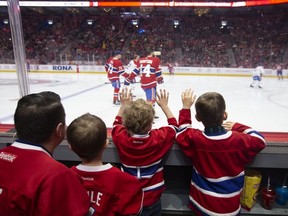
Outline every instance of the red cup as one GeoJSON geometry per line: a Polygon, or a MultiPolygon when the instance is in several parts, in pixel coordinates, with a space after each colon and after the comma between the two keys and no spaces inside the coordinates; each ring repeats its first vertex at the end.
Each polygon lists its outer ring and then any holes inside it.
{"type": "Polygon", "coordinates": [[[268,190],[266,187],[262,188],[261,193],[261,206],[264,208],[269,210],[272,209],[274,203],[276,199],[276,194],[275,190],[271,189],[273,188],[268,188],[268,190]]]}

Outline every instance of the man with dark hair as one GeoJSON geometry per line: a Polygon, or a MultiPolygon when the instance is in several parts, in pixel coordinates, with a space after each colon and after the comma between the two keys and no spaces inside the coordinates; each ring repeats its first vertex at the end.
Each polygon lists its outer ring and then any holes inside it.
{"type": "Polygon", "coordinates": [[[88,215],[90,202],[86,192],[78,177],[65,166],[52,158],[52,154],[55,149],[64,139],[66,130],[65,119],[65,112],[59,96],[55,93],[46,91],[36,94],[32,94],[22,97],[18,102],[14,117],[14,121],[18,139],[12,145],[0,150],[0,214],[18,216],[23,215],[38,216],[59,216],[66,215],[81,216],[88,215]]]}

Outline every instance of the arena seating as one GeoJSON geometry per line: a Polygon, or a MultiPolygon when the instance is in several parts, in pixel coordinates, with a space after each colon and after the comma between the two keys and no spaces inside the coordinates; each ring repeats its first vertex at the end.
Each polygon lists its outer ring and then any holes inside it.
{"type": "MultiPolygon", "coordinates": [[[[161,52],[161,58],[163,66],[170,62],[179,66],[212,67],[254,67],[260,63],[266,68],[272,68],[278,63],[285,63],[284,68],[288,68],[283,58],[288,55],[287,43],[288,39],[288,22],[286,18],[285,8],[277,7],[273,10],[264,8],[260,10],[252,8],[244,12],[238,13],[218,13],[211,11],[205,14],[189,14],[185,13],[174,15],[167,12],[157,13],[153,11],[147,16],[140,15],[134,18],[140,21],[137,26],[131,24],[131,18],[121,17],[121,9],[104,11],[93,14],[80,10],[62,13],[53,13],[44,10],[40,12],[35,10],[23,10],[22,19],[26,52],[26,57],[30,63],[41,64],[88,64],[99,65],[103,64],[113,50],[118,49],[124,51],[123,60],[124,64],[128,63],[134,53],[144,54],[145,50],[153,49],[161,52]],[[179,21],[178,27],[172,23],[175,19],[179,21]],[[87,24],[87,20],[92,20],[92,25],[87,24]],[[49,25],[47,20],[52,20],[53,24],[49,25]],[[221,25],[221,21],[226,21],[226,25],[221,25]]],[[[8,24],[0,23],[0,63],[14,63],[10,28],[8,24]]],[[[8,14],[0,13],[0,20],[8,19],[8,14]]]]}

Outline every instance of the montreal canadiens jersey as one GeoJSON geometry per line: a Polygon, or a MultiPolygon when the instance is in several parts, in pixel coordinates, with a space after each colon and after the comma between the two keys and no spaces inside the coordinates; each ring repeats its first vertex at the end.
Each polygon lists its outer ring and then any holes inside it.
{"type": "Polygon", "coordinates": [[[131,74],[138,66],[138,61],[134,60],[131,60],[127,66],[126,72],[129,74],[131,74]]]}
{"type": "Polygon", "coordinates": [[[281,65],[277,65],[276,67],[276,71],[281,72],[282,70],[282,66],[281,65]]]}
{"type": "Polygon", "coordinates": [[[137,178],[140,182],[144,192],[144,199],[143,206],[150,206],[159,200],[164,189],[163,164],[162,158],[172,146],[174,142],[176,133],[177,122],[175,118],[168,119],[168,125],[160,128],[151,130],[148,134],[140,135],[135,134],[132,136],[129,135],[126,129],[122,124],[122,119],[120,116],[116,116],[113,126],[112,133],[113,142],[117,146],[118,152],[122,166],[122,170],[137,178]]]}
{"type": "Polygon", "coordinates": [[[177,133],[176,140],[185,154],[192,160],[193,167],[189,198],[189,207],[199,215],[227,215],[231,216],[238,215],[241,209],[240,202],[240,194],[242,190],[244,182],[244,171],[245,167],[265,146],[265,140],[261,134],[249,127],[235,122],[232,131],[227,131],[221,126],[214,128],[205,128],[205,132],[191,128],[191,116],[190,109],[181,109],[179,117],[180,132],[177,133]]]}
{"type": "Polygon", "coordinates": [[[132,71],[131,75],[130,73],[129,80],[133,80],[137,75],[140,75],[141,79],[141,86],[143,89],[147,89],[155,87],[157,85],[157,81],[158,79],[162,79],[162,70],[160,64],[160,59],[157,57],[147,57],[143,58],[140,58],[138,63],[138,67],[132,71]]]}
{"type": "Polygon", "coordinates": [[[125,72],[123,71],[125,71],[122,63],[121,60],[116,59],[112,57],[108,59],[105,65],[105,70],[106,70],[109,81],[115,81],[119,80],[119,76],[125,72]]]}
{"type": "Polygon", "coordinates": [[[90,202],[94,205],[95,211],[95,215],[100,216],[130,215],[136,215],[140,212],[142,208],[143,198],[143,193],[142,188],[140,184],[136,178],[128,174],[123,172],[110,164],[106,164],[101,166],[86,166],[81,164],[70,168],[79,175],[80,175],[84,182],[84,186],[87,191],[90,198],[90,202]]]}
{"type": "Polygon", "coordinates": [[[52,158],[47,151],[40,147],[22,143],[15,142],[10,146],[0,150],[0,215],[6,216],[10,215],[17,216],[61,216],[65,215],[74,216],[86,216],[88,212],[90,204],[86,191],[81,183],[81,179],[65,166],[52,158]]]}

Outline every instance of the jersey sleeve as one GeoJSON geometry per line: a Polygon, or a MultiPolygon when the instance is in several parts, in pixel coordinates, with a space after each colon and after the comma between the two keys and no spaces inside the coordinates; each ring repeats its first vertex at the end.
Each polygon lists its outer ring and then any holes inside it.
{"type": "Polygon", "coordinates": [[[124,85],[129,85],[134,78],[140,74],[139,68],[136,68],[130,73],[131,74],[125,77],[124,85]]]}
{"type": "Polygon", "coordinates": [[[173,122],[173,124],[169,124],[168,126],[160,127],[159,129],[155,129],[151,131],[151,136],[153,136],[155,131],[157,134],[155,140],[157,144],[161,146],[160,147],[158,150],[159,151],[154,153],[156,154],[160,154],[157,156],[163,157],[172,146],[173,145],[175,141],[175,137],[177,132],[177,123],[176,118],[174,121],[172,117],[171,119],[168,120],[168,123],[170,120],[170,123],[173,122]]]}
{"type": "Polygon", "coordinates": [[[120,174],[124,174],[119,177],[118,179],[121,179],[121,192],[119,192],[119,195],[118,200],[115,207],[116,211],[120,215],[137,215],[141,212],[143,203],[144,194],[141,187],[140,182],[133,176],[128,175],[130,174],[124,173],[120,173],[120,174]]]}
{"type": "Polygon", "coordinates": [[[118,143],[120,142],[115,142],[115,140],[121,140],[122,138],[122,134],[125,133],[126,135],[127,131],[126,129],[122,124],[122,118],[120,116],[116,116],[115,120],[114,120],[112,129],[111,134],[113,140],[115,145],[119,148],[118,143]]]}
{"type": "Polygon", "coordinates": [[[239,123],[235,123],[232,129],[232,131],[236,131],[242,133],[247,134],[247,136],[244,136],[245,145],[247,149],[246,156],[248,161],[252,160],[259,152],[265,148],[266,142],[264,137],[257,131],[245,125],[239,123]]]}
{"type": "Polygon", "coordinates": [[[191,151],[192,146],[193,148],[193,143],[191,142],[192,138],[190,137],[194,134],[194,130],[196,131],[196,129],[194,129],[191,126],[192,121],[191,120],[191,113],[190,109],[181,109],[179,113],[179,130],[177,134],[176,135],[176,141],[184,153],[186,155],[190,158],[192,158],[193,155],[193,151],[191,151]]]}
{"type": "Polygon", "coordinates": [[[160,64],[160,59],[158,58],[156,58],[154,59],[155,63],[154,67],[155,69],[155,73],[156,77],[161,77],[162,75],[162,70],[160,64]]]}
{"type": "Polygon", "coordinates": [[[180,128],[179,127],[180,131],[182,128],[188,127],[186,126],[191,125],[192,121],[191,120],[191,113],[190,109],[183,109],[179,111],[179,122],[178,120],[180,128]]]}
{"type": "Polygon", "coordinates": [[[109,62],[107,61],[104,66],[106,72],[109,72],[109,62]]]}
{"type": "Polygon", "coordinates": [[[125,71],[124,67],[121,61],[119,59],[117,62],[116,68],[117,66],[118,74],[121,75],[125,72],[125,71]]]}

